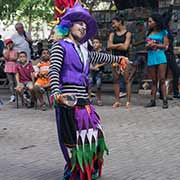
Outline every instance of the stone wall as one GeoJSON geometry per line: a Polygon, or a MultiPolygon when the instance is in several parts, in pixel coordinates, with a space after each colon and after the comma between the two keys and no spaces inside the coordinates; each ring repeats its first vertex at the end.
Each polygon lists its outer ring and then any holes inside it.
{"type": "MultiPolygon", "coordinates": [[[[172,0],[159,0],[159,8],[164,8],[168,7],[171,1],[172,0]]],[[[179,7],[180,7],[180,0],[175,0],[174,5],[174,6],[179,7]]]]}

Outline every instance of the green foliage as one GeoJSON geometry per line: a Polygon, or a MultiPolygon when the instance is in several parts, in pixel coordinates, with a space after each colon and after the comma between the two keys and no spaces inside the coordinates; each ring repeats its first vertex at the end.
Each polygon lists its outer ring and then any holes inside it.
{"type": "MultiPolygon", "coordinates": [[[[54,12],[54,5],[53,0],[0,0],[0,10],[1,8],[0,15],[0,20],[4,22],[3,23],[7,25],[12,24],[13,20],[25,22],[25,24],[28,24],[30,32],[32,29],[32,24],[42,24],[45,20],[45,22],[49,23],[53,20],[54,12]]],[[[103,1],[107,1],[112,2],[112,0],[81,0],[82,3],[92,11],[95,7],[96,8],[99,3],[103,1]]]]}
{"type": "Polygon", "coordinates": [[[26,21],[30,19],[31,17],[32,21],[39,20],[45,20],[48,22],[52,20],[53,20],[53,1],[51,0],[0,0],[0,10],[1,8],[0,15],[0,20],[3,20],[4,23],[11,23],[14,19],[19,20],[19,19],[23,19],[26,21]]]}
{"type": "Polygon", "coordinates": [[[22,0],[20,5],[17,9],[18,15],[18,17],[32,17],[33,20],[35,20],[39,19],[48,21],[52,20],[53,16],[53,4],[52,0],[22,0]]]}
{"type": "Polygon", "coordinates": [[[13,21],[16,15],[16,11],[19,6],[21,3],[21,1],[19,0],[0,0],[0,20],[2,20],[5,24],[10,23],[13,21]]]}

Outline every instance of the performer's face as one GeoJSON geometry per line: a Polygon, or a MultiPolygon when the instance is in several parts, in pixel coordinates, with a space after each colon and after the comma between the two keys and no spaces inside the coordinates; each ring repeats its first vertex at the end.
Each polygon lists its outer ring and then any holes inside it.
{"type": "Polygon", "coordinates": [[[74,22],[72,27],[71,28],[71,34],[75,40],[80,41],[86,34],[87,29],[87,25],[82,21],[76,21],[78,22],[74,22]]]}

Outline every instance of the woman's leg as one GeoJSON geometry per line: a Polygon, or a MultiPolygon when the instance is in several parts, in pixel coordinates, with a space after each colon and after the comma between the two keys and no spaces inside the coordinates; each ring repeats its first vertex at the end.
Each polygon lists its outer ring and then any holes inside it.
{"type": "Polygon", "coordinates": [[[152,88],[151,97],[152,95],[150,103],[148,103],[145,107],[149,108],[147,107],[152,107],[156,106],[156,101],[155,103],[156,98],[157,86],[158,79],[157,72],[157,66],[150,66],[149,68],[148,66],[148,71],[150,74],[152,82],[152,86],[151,90],[152,88]]]}
{"type": "Polygon", "coordinates": [[[120,92],[125,93],[126,93],[126,84],[124,78],[124,77],[121,73],[119,77],[120,88],[120,92]]]}
{"type": "Polygon", "coordinates": [[[9,82],[9,87],[12,95],[15,95],[15,81],[14,83],[15,79],[14,76],[16,75],[13,73],[7,73],[7,77],[9,82]]]}
{"type": "Polygon", "coordinates": [[[159,77],[159,81],[162,93],[163,96],[163,100],[165,98],[166,99],[167,98],[166,87],[165,81],[166,67],[168,65],[164,64],[160,64],[158,68],[159,77]]]}
{"type": "Polygon", "coordinates": [[[132,82],[136,72],[137,68],[137,66],[134,66],[129,64],[127,68],[127,70],[125,70],[124,75],[124,79],[126,84],[127,98],[127,103],[126,106],[127,104],[127,108],[131,101],[131,88],[132,82]]]}
{"type": "Polygon", "coordinates": [[[119,103],[120,100],[119,95],[120,90],[119,79],[119,74],[117,73],[115,68],[112,68],[112,70],[114,81],[114,88],[115,98],[115,102],[113,106],[114,108],[117,104],[118,106],[116,107],[119,107],[120,104],[119,103]]]}
{"type": "Polygon", "coordinates": [[[158,72],[157,66],[152,66],[148,68],[150,69],[149,70],[152,82],[152,100],[156,100],[157,87],[158,77],[157,71],[158,72]]]}
{"type": "Polygon", "coordinates": [[[165,108],[168,108],[167,96],[166,87],[165,80],[166,66],[168,65],[164,64],[160,64],[158,68],[159,76],[159,80],[161,87],[161,89],[163,97],[163,106],[161,107],[165,108]]]}
{"type": "Polygon", "coordinates": [[[36,98],[37,99],[41,102],[40,103],[41,106],[45,104],[45,103],[42,92],[41,91],[41,87],[39,85],[35,85],[34,87],[34,91],[36,98]]]}

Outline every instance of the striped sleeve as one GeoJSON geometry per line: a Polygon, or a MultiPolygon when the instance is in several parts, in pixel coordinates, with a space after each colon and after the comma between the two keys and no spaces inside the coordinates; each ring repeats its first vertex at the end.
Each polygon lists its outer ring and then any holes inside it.
{"type": "Polygon", "coordinates": [[[100,52],[92,51],[90,53],[89,51],[90,61],[92,64],[98,64],[96,63],[100,64],[104,63],[106,64],[119,63],[120,61],[120,60],[119,56],[116,56],[100,52]]]}
{"type": "Polygon", "coordinates": [[[54,94],[58,92],[60,92],[59,87],[59,74],[61,70],[62,66],[64,51],[64,50],[57,41],[52,47],[51,51],[50,54],[51,52],[50,59],[50,63],[49,74],[48,72],[50,79],[51,93],[54,94]]]}

